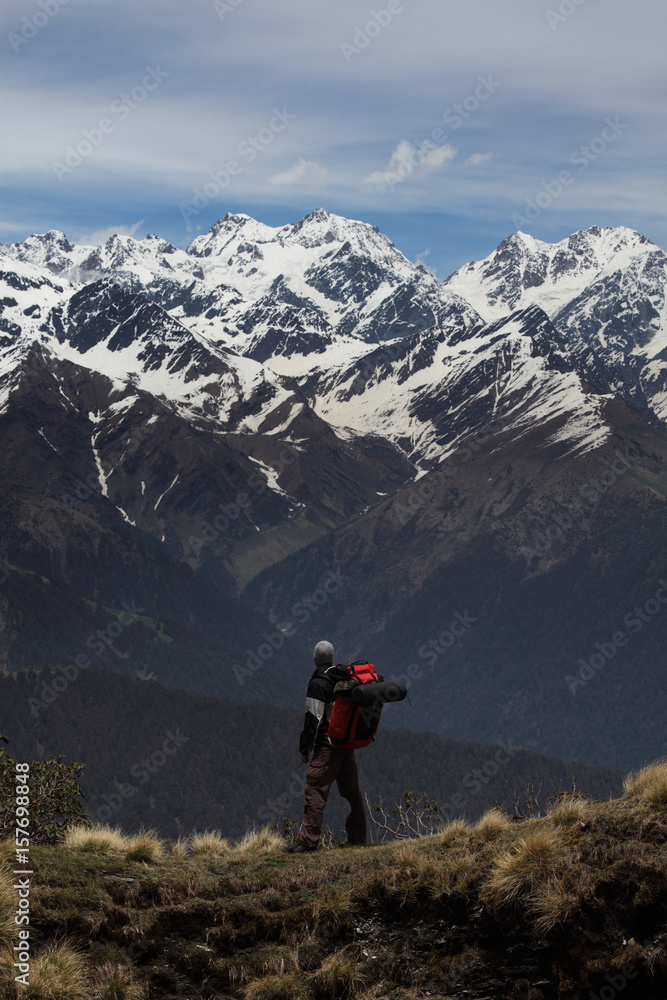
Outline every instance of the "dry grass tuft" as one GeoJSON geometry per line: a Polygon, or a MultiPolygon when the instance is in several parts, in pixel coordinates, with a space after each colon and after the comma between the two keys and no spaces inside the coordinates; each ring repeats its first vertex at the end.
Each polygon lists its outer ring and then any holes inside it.
{"type": "Polygon", "coordinates": [[[122,853],[128,849],[128,839],[118,827],[113,828],[106,825],[98,825],[91,827],[79,825],[68,829],[64,838],[64,846],[70,849],[102,854],[122,853]]]}
{"type": "Polygon", "coordinates": [[[655,762],[637,772],[628,774],[624,781],[624,790],[626,795],[633,796],[645,803],[652,805],[667,805],[667,758],[655,762]]]}
{"type": "Polygon", "coordinates": [[[90,988],[90,994],[91,1000],[144,1000],[147,996],[147,985],[136,980],[133,971],[129,967],[108,962],[98,968],[91,981],[90,988]]]}
{"type": "Polygon", "coordinates": [[[179,837],[176,841],[168,844],[168,850],[171,856],[177,859],[183,860],[188,858],[191,848],[191,843],[189,838],[185,838],[179,837]]]}
{"type": "Polygon", "coordinates": [[[236,861],[248,861],[282,854],[284,841],[282,837],[266,826],[258,831],[251,831],[245,835],[239,843],[232,848],[231,858],[236,861]]]}
{"type": "Polygon", "coordinates": [[[13,887],[14,883],[14,879],[10,872],[0,872],[0,917],[7,915],[15,910],[16,902],[16,895],[13,887]]]}
{"type": "Polygon", "coordinates": [[[15,878],[8,872],[0,871],[0,951],[8,951],[11,955],[11,950],[18,940],[18,927],[15,922],[14,917],[16,909],[17,899],[16,893],[13,887],[15,878]]]}
{"type": "Polygon", "coordinates": [[[319,970],[311,974],[308,978],[308,985],[314,994],[337,1000],[342,997],[353,997],[367,985],[366,976],[353,955],[345,951],[341,951],[330,955],[323,963],[319,970]]]}
{"type": "Polygon", "coordinates": [[[544,882],[538,885],[530,895],[528,909],[536,918],[534,926],[537,932],[541,935],[547,934],[557,926],[565,923],[580,903],[580,897],[573,887],[567,884],[567,879],[551,877],[544,882]]]}
{"type": "Polygon", "coordinates": [[[501,906],[507,905],[532,893],[553,874],[556,866],[563,856],[564,846],[554,831],[547,828],[541,828],[532,832],[523,838],[511,849],[500,856],[495,862],[483,885],[480,895],[482,899],[492,905],[501,906]]]}
{"type": "Polygon", "coordinates": [[[68,942],[64,941],[50,946],[30,962],[30,983],[27,988],[21,987],[17,996],[31,1000],[91,1000],[90,988],[86,977],[84,959],[68,942]]]}
{"type": "Polygon", "coordinates": [[[154,831],[150,831],[141,830],[137,835],[130,839],[127,845],[126,856],[126,860],[133,861],[143,862],[147,864],[156,864],[163,859],[166,853],[164,843],[154,831]]]}
{"type": "Polygon", "coordinates": [[[16,846],[14,838],[8,838],[0,841],[0,870],[6,867],[10,867],[15,855],[16,846]]]}
{"type": "Polygon", "coordinates": [[[189,840],[189,844],[194,856],[226,857],[231,851],[231,843],[226,839],[217,831],[206,831],[200,834],[196,833],[192,834],[189,840]]]}
{"type": "Polygon", "coordinates": [[[482,835],[483,839],[488,841],[495,840],[504,833],[507,829],[513,825],[511,819],[503,811],[495,807],[486,812],[475,825],[474,830],[482,835]]]}
{"type": "Polygon", "coordinates": [[[384,1000],[384,998],[389,997],[393,1000],[418,1000],[424,994],[406,990],[407,988],[396,987],[392,984],[382,980],[370,986],[362,992],[357,994],[356,1000],[384,1000]]]}
{"type": "Polygon", "coordinates": [[[352,888],[341,888],[335,891],[326,893],[318,897],[315,908],[315,917],[318,922],[336,921],[346,916],[352,908],[353,904],[353,892],[352,888]]]}
{"type": "Polygon", "coordinates": [[[285,975],[270,975],[250,981],[244,988],[243,993],[245,1000],[284,1000],[296,1000],[304,994],[296,974],[287,974],[285,975]]]}
{"type": "Polygon", "coordinates": [[[393,845],[392,862],[392,866],[397,865],[403,867],[412,866],[418,863],[419,859],[423,857],[424,849],[422,838],[411,838],[398,841],[393,845]]]}
{"type": "Polygon", "coordinates": [[[555,826],[569,826],[580,821],[584,821],[589,811],[590,801],[586,796],[575,793],[561,796],[555,803],[548,813],[548,818],[552,821],[555,826]]]}
{"type": "Polygon", "coordinates": [[[462,840],[470,834],[471,829],[464,819],[455,819],[448,822],[440,831],[429,838],[429,842],[437,845],[448,846],[454,842],[462,840]]]}

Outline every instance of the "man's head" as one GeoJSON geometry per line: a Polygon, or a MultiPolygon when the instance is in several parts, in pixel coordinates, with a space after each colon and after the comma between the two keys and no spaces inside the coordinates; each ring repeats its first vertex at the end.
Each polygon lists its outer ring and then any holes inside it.
{"type": "Polygon", "coordinates": [[[313,658],[316,666],[333,665],[334,652],[334,648],[332,644],[326,640],[322,640],[315,645],[313,653],[313,658]]]}

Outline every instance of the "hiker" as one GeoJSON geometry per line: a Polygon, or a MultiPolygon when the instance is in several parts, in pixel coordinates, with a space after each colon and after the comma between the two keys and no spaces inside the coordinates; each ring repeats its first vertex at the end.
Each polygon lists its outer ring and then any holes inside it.
{"type": "Polygon", "coordinates": [[[313,652],[315,669],[308,683],[304,727],[300,737],[299,749],[302,763],[307,764],[312,750],[313,754],[306,776],[304,814],[304,821],[297,841],[284,847],[288,853],[303,853],[317,850],[320,839],[323,813],[332,783],[335,779],[340,794],[350,804],[350,812],[345,823],[349,845],[362,845],[366,843],[367,825],[364,805],[359,786],[354,749],[333,746],[327,734],[335,697],[334,688],[337,682],[349,680],[349,674],[333,666],[334,649],[331,643],[325,640],[317,643],[313,652]]]}

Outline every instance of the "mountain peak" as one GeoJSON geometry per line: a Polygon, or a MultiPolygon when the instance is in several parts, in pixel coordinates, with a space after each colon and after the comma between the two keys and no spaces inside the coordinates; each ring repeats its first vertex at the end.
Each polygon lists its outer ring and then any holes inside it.
{"type": "Polygon", "coordinates": [[[346,229],[349,230],[360,228],[371,230],[374,228],[370,224],[356,220],[352,220],[342,216],[334,214],[323,208],[318,208],[305,216],[293,226],[293,233],[299,232],[305,229],[311,229],[317,227],[328,226],[332,232],[341,233],[346,229]]]}
{"type": "Polygon", "coordinates": [[[228,223],[233,223],[238,225],[242,225],[249,221],[254,221],[251,216],[245,213],[235,213],[227,212],[221,221],[215,224],[213,230],[223,222],[228,223]]]}
{"type": "Polygon", "coordinates": [[[521,231],[516,232],[502,241],[488,257],[481,261],[469,263],[447,278],[443,284],[470,302],[485,319],[494,321],[510,309],[520,309],[538,301],[553,318],[565,304],[578,296],[602,271],[624,269],[638,256],[658,248],[643,236],[627,227],[605,227],[593,226],[586,230],[578,231],[557,243],[547,243],[521,231]]]}
{"type": "Polygon", "coordinates": [[[41,234],[33,234],[22,244],[17,244],[17,246],[34,245],[40,245],[46,249],[50,249],[57,248],[65,252],[72,252],[73,246],[62,231],[53,229],[41,234]]]}
{"type": "Polygon", "coordinates": [[[44,241],[62,243],[69,243],[64,233],[58,230],[52,229],[40,236],[34,237],[44,241]]]}
{"type": "Polygon", "coordinates": [[[213,257],[228,251],[233,243],[240,238],[247,242],[265,243],[274,240],[280,229],[270,227],[243,213],[233,214],[228,212],[225,216],[213,225],[208,233],[195,237],[187,248],[186,252],[197,257],[213,257]]]}
{"type": "Polygon", "coordinates": [[[334,214],[323,208],[319,207],[312,212],[307,214],[297,225],[310,221],[315,222],[325,222],[335,218],[343,218],[334,215],[334,214]]]}

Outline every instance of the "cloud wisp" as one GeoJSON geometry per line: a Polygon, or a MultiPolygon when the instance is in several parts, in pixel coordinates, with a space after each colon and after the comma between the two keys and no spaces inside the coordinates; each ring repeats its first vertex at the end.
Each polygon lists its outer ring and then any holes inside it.
{"type": "Polygon", "coordinates": [[[365,178],[364,185],[377,191],[393,190],[396,186],[412,176],[420,177],[440,169],[456,157],[458,151],[448,143],[438,146],[426,139],[419,147],[406,140],[402,140],[395,148],[385,170],[375,170],[365,178]]]}
{"type": "Polygon", "coordinates": [[[286,186],[300,185],[314,188],[320,188],[326,185],[327,169],[323,165],[311,160],[306,160],[301,157],[294,165],[285,171],[267,177],[268,183],[273,185],[286,186]]]}

